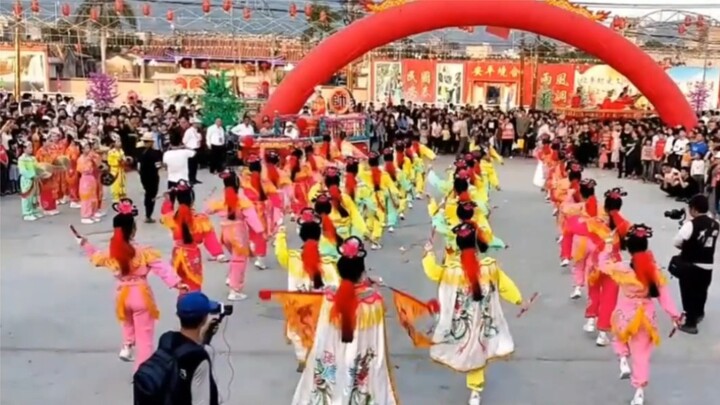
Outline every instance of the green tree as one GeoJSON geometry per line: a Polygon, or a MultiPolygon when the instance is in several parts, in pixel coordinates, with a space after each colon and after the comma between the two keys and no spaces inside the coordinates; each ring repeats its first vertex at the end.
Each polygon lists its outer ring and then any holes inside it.
{"type": "Polygon", "coordinates": [[[108,38],[111,32],[120,30],[125,27],[133,30],[137,29],[137,21],[135,13],[129,4],[125,1],[122,11],[118,12],[115,8],[115,0],[85,0],[76,9],[74,21],[78,25],[97,28],[100,33],[100,44],[101,70],[104,74],[106,71],[106,66],[108,42],[108,38]],[[97,13],[97,21],[92,20],[92,11],[94,8],[97,13]]]}
{"type": "Polygon", "coordinates": [[[302,39],[309,41],[320,41],[338,28],[344,25],[343,14],[325,4],[320,4],[315,1],[311,2],[312,10],[310,17],[307,22],[308,26],[302,33],[302,39]],[[320,14],[324,11],[326,15],[326,21],[324,22],[320,21],[320,14]]]}

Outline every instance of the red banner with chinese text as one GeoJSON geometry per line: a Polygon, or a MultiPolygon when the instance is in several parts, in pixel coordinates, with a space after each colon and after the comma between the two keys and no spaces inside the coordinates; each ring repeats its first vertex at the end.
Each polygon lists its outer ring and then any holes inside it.
{"type": "MultiPolygon", "coordinates": [[[[562,108],[569,107],[574,93],[575,77],[575,64],[540,64],[537,69],[536,88],[536,95],[539,96],[542,90],[546,87],[553,93],[553,108],[562,108]]],[[[525,73],[527,77],[524,84],[523,104],[531,105],[533,93],[532,88],[532,77],[535,68],[534,64],[527,64],[525,73]]]]}
{"type": "Polygon", "coordinates": [[[395,306],[398,314],[398,319],[401,325],[407,332],[414,346],[418,348],[429,348],[432,344],[432,340],[430,336],[418,330],[416,325],[421,318],[430,317],[432,316],[431,310],[427,303],[422,302],[415,298],[401,291],[395,289],[391,289],[395,306]]]}
{"type": "Polygon", "coordinates": [[[472,61],[466,63],[465,68],[465,102],[474,105],[482,104],[485,105],[496,105],[504,107],[512,107],[516,106],[519,100],[519,89],[522,76],[519,63],[512,61],[472,61]]]}
{"type": "Polygon", "coordinates": [[[403,84],[403,94],[405,99],[418,103],[435,103],[436,69],[435,61],[431,60],[426,60],[404,59],[402,62],[403,84]]]}
{"type": "Polygon", "coordinates": [[[272,300],[271,299],[281,304],[286,321],[286,329],[299,336],[303,347],[309,351],[312,347],[320,312],[322,306],[324,295],[319,293],[276,291],[261,290],[259,294],[262,301],[272,300]]]}

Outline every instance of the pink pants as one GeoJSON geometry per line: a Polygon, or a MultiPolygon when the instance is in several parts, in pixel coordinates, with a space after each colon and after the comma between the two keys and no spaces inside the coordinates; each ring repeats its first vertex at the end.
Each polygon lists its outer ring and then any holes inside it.
{"type": "Polygon", "coordinates": [[[638,388],[644,387],[649,383],[650,365],[651,356],[654,346],[649,334],[642,327],[626,344],[613,339],[613,349],[619,357],[628,357],[630,362],[631,370],[631,383],[633,387],[638,388]]]}
{"type": "Polygon", "coordinates": [[[580,223],[578,216],[570,216],[565,218],[564,223],[562,229],[562,234],[563,238],[561,244],[560,255],[561,259],[570,259],[572,256],[572,250],[574,237],[573,236],[577,234],[582,234],[580,228],[584,225],[580,223]]]}
{"type": "Polygon", "coordinates": [[[125,302],[125,319],[122,323],[122,328],[123,344],[128,345],[134,345],[135,350],[134,357],[134,371],[141,364],[151,356],[154,351],[154,335],[155,321],[148,310],[142,291],[140,287],[129,287],[132,288],[125,302]]]}
{"type": "Polygon", "coordinates": [[[245,277],[247,262],[247,256],[233,254],[230,259],[229,264],[228,279],[229,277],[229,285],[231,289],[237,292],[242,292],[245,284],[245,277]]]}
{"type": "Polygon", "coordinates": [[[607,275],[602,272],[596,281],[588,286],[588,292],[589,298],[585,313],[585,318],[592,318],[597,317],[597,326],[598,330],[607,332],[611,330],[611,318],[617,302],[619,286],[607,275]]]}
{"type": "Polygon", "coordinates": [[[589,272],[593,267],[593,263],[590,253],[583,258],[579,260],[574,262],[572,270],[573,285],[583,287],[586,283],[586,279],[589,272]]]}
{"type": "Polygon", "coordinates": [[[250,229],[249,232],[249,237],[253,247],[252,252],[254,256],[259,257],[265,257],[267,253],[267,241],[262,233],[258,233],[250,229]]]}

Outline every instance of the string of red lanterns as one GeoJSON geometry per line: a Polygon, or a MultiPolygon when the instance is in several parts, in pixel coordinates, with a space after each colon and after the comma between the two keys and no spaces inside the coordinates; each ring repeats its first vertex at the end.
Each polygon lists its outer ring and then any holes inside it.
{"type": "Polygon", "coordinates": [[[233,1],[231,0],[224,0],[223,5],[222,7],[224,11],[228,13],[231,12],[231,11],[233,7],[233,1]]]}
{"type": "Polygon", "coordinates": [[[93,22],[97,22],[99,18],[99,11],[97,7],[92,7],[90,10],[90,18],[93,22]]]}
{"type": "Polygon", "coordinates": [[[21,17],[23,13],[23,9],[21,4],[18,2],[16,2],[13,8],[13,10],[15,17],[19,18],[21,17]]]}
{"type": "Polygon", "coordinates": [[[173,10],[171,9],[169,9],[166,14],[166,18],[168,22],[172,23],[175,18],[175,14],[173,10]]]}
{"type": "Polygon", "coordinates": [[[201,6],[203,13],[207,14],[211,11],[211,7],[210,0],[203,0],[202,2],[202,6],[201,6]]]}
{"type": "Polygon", "coordinates": [[[31,11],[36,14],[39,13],[40,9],[39,1],[37,0],[32,0],[31,3],[31,11]]]}
{"type": "Polygon", "coordinates": [[[142,8],[142,12],[145,17],[149,17],[151,15],[152,9],[151,11],[151,6],[148,4],[143,4],[142,8]]]}
{"type": "Polygon", "coordinates": [[[304,12],[305,14],[307,19],[310,20],[312,16],[312,10],[313,12],[312,5],[313,4],[308,3],[305,5],[304,12]]]}
{"type": "Polygon", "coordinates": [[[243,10],[243,19],[247,21],[251,19],[251,10],[249,7],[245,7],[243,10]]]}
{"type": "Polygon", "coordinates": [[[70,5],[66,3],[61,6],[61,11],[63,16],[67,18],[68,17],[70,16],[71,10],[70,5]]]}
{"type": "Polygon", "coordinates": [[[291,3],[289,7],[289,13],[290,17],[294,19],[297,14],[297,6],[295,3],[291,3]]]}
{"type": "Polygon", "coordinates": [[[119,14],[123,13],[124,9],[125,9],[125,5],[123,0],[115,0],[114,5],[115,11],[119,14]]]}
{"type": "Polygon", "coordinates": [[[701,30],[706,27],[706,22],[704,16],[698,15],[696,19],[689,15],[687,15],[684,19],[683,23],[678,26],[678,34],[682,35],[686,34],[689,28],[690,28],[694,25],[697,29],[701,30]]]}

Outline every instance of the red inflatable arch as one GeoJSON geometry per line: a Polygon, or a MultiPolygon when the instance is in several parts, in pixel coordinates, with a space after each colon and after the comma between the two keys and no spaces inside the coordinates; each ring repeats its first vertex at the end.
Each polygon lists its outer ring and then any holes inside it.
{"type": "Polygon", "coordinates": [[[315,86],[328,80],[334,73],[371,50],[406,37],[438,29],[452,27],[486,25],[516,29],[535,33],[561,41],[596,56],[622,74],[639,89],[655,107],[658,113],[666,124],[694,127],[697,121],[695,114],[682,92],[659,65],[640,49],[612,30],[589,19],[540,1],[512,0],[416,0],[361,19],[326,39],[308,54],[282,82],[270,97],[261,114],[271,116],[277,111],[281,114],[293,114],[298,112],[311,95],[315,86]]]}

